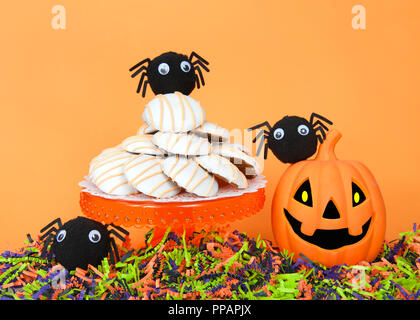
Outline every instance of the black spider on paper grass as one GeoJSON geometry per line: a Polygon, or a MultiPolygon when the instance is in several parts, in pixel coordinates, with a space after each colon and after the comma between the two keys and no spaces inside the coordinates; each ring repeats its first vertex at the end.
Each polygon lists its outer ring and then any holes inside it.
{"type": "Polygon", "coordinates": [[[141,61],[129,69],[130,72],[134,71],[131,76],[133,78],[140,75],[140,78],[137,89],[137,93],[142,92],[142,97],[145,97],[147,87],[149,84],[154,94],[163,94],[172,93],[178,91],[185,95],[189,95],[197,85],[198,89],[205,84],[201,68],[209,73],[208,64],[210,63],[193,51],[189,56],[172,52],[167,52],[158,56],[153,59],[147,58],[141,61]]]}
{"type": "Polygon", "coordinates": [[[264,159],[267,159],[267,153],[269,148],[279,160],[285,163],[293,163],[307,159],[316,152],[318,141],[322,143],[325,139],[328,128],[323,122],[332,125],[332,122],[319,114],[312,113],[309,121],[301,117],[295,116],[286,116],[277,122],[273,127],[266,121],[260,124],[254,126],[248,129],[250,131],[266,126],[269,130],[261,130],[253,140],[254,144],[261,137],[256,154],[259,155],[265,140],[264,159]]]}
{"type": "Polygon", "coordinates": [[[114,238],[110,235],[114,235],[124,242],[126,240],[119,232],[128,236],[129,232],[118,226],[112,225],[106,225],[91,219],[80,216],[62,224],[60,217],[56,219],[40,230],[43,234],[39,240],[45,240],[41,256],[45,256],[48,245],[52,242],[48,255],[49,259],[54,253],[56,261],[63,265],[68,270],[73,270],[77,267],[85,269],[90,265],[94,266],[98,266],[104,258],[110,256],[110,261],[112,265],[119,260],[118,250],[114,238]],[[110,226],[115,229],[107,230],[110,226]],[[53,225],[58,224],[58,229],[53,225]]]}

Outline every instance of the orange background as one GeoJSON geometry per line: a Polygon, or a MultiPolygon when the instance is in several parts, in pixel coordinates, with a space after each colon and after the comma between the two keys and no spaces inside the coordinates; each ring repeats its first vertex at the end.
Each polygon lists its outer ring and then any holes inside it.
{"type": "MultiPolygon", "coordinates": [[[[339,158],[360,160],[366,164],[375,175],[384,195],[387,211],[387,239],[393,239],[398,233],[411,229],[414,222],[420,222],[419,179],[420,152],[418,146],[420,135],[419,116],[420,84],[420,3],[416,1],[348,1],[344,0],[316,1],[199,0],[155,1],[77,1],[73,0],[16,2],[3,0],[0,9],[0,71],[0,131],[2,144],[0,198],[0,250],[13,249],[23,244],[26,233],[37,234],[41,227],[57,217],[67,220],[80,214],[78,182],[86,175],[90,160],[103,149],[117,144],[134,133],[143,122],[140,117],[145,103],[154,96],[149,90],[145,100],[135,93],[138,81],[130,78],[128,68],[145,57],[153,57],[170,50],[188,54],[194,50],[210,61],[211,73],[205,74],[206,86],[191,93],[205,108],[208,120],[230,129],[245,128],[267,120],[272,124],[286,115],[308,116],[314,111],[334,121],[334,126],[344,134],[336,150],[339,158]],[[67,30],[54,30],[51,26],[52,6],[62,4],[67,10],[67,30]],[[351,26],[352,14],[351,9],[357,3],[366,7],[367,30],[354,30],[351,26]]],[[[234,224],[239,230],[271,239],[270,210],[272,197],[277,181],[287,166],[269,153],[264,172],[268,179],[266,204],[264,210],[255,216],[234,224]]]]}

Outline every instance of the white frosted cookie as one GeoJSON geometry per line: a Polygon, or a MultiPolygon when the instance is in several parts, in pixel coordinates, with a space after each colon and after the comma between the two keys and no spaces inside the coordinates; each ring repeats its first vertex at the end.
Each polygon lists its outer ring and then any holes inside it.
{"type": "Polygon", "coordinates": [[[161,149],[166,151],[172,154],[176,154],[188,156],[189,155],[205,155],[210,153],[211,146],[207,139],[198,136],[191,133],[182,133],[160,132],[156,132],[153,137],[153,143],[161,149]]]}
{"type": "Polygon", "coordinates": [[[168,132],[186,132],[201,126],[205,120],[205,113],[200,103],[190,97],[177,92],[173,93],[165,94],[159,94],[146,105],[143,114],[143,119],[150,127],[159,131],[168,132]]]}
{"type": "Polygon", "coordinates": [[[108,194],[117,195],[127,195],[137,193],[137,190],[130,186],[123,170],[125,163],[135,156],[123,150],[105,150],[106,152],[100,157],[94,158],[91,163],[89,178],[99,189],[108,194]]]}
{"type": "Polygon", "coordinates": [[[241,144],[237,143],[225,143],[215,142],[212,144],[212,148],[214,148],[217,146],[221,146],[221,145],[237,149],[242,152],[250,156],[252,156],[252,154],[249,150],[248,148],[241,144]]]}
{"type": "Polygon", "coordinates": [[[124,150],[133,153],[140,154],[158,155],[160,156],[164,155],[164,151],[163,151],[153,144],[152,140],[154,135],[144,134],[142,135],[138,135],[129,137],[124,140],[121,145],[124,150]]]}
{"type": "Polygon", "coordinates": [[[176,185],[168,176],[163,173],[161,165],[162,158],[149,155],[141,154],[126,162],[123,170],[130,184],[139,191],[147,195],[158,198],[166,198],[174,196],[180,192],[181,188],[176,185]]]}
{"type": "Polygon", "coordinates": [[[226,144],[226,145],[239,150],[250,156],[252,156],[252,155],[248,148],[247,148],[241,144],[237,143],[229,143],[231,144],[226,144]]]}
{"type": "Polygon", "coordinates": [[[91,174],[93,166],[99,161],[105,157],[110,156],[108,155],[118,154],[124,151],[119,144],[118,146],[104,149],[103,151],[92,159],[89,166],[89,175],[91,174]]]}
{"type": "Polygon", "coordinates": [[[260,173],[260,169],[258,164],[256,160],[251,156],[245,153],[238,149],[228,145],[222,144],[213,144],[212,147],[212,153],[214,153],[224,157],[230,160],[234,164],[244,173],[247,178],[254,178],[260,173]]]}
{"type": "Polygon", "coordinates": [[[192,159],[180,156],[170,156],[162,161],[162,168],[165,174],[168,176],[180,186],[184,188],[188,192],[204,197],[208,197],[216,195],[218,188],[218,184],[214,176],[210,174],[202,168],[201,168],[199,164],[192,159]]]}
{"type": "Polygon", "coordinates": [[[211,155],[198,156],[194,159],[202,168],[215,175],[225,181],[236,186],[241,189],[247,188],[248,184],[247,180],[244,174],[233,164],[227,159],[221,156],[214,154],[209,154],[211,155]]]}
{"type": "Polygon", "coordinates": [[[192,132],[198,135],[203,137],[208,138],[208,140],[212,142],[223,141],[228,141],[230,137],[229,131],[226,129],[213,123],[205,121],[201,126],[196,128],[192,130],[192,132]]]}
{"type": "Polygon", "coordinates": [[[147,124],[143,124],[138,130],[137,134],[140,135],[148,134],[152,134],[156,132],[157,130],[153,128],[147,124]]]}

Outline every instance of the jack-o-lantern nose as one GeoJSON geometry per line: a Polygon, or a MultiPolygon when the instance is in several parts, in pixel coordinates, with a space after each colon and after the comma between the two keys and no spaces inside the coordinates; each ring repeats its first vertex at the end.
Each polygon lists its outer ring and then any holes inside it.
{"type": "Polygon", "coordinates": [[[330,200],[327,205],[323,214],[323,218],[328,219],[339,219],[340,217],[339,211],[332,200],[330,200]]]}

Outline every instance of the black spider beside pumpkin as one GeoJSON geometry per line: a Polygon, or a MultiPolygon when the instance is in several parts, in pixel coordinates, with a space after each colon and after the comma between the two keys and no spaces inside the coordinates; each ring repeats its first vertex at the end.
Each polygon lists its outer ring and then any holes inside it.
{"type": "Polygon", "coordinates": [[[268,149],[270,149],[277,158],[284,163],[295,163],[306,159],[315,154],[318,144],[323,142],[326,136],[326,132],[328,128],[323,122],[332,125],[332,122],[319,114],[312,113],[309,121],[304,118],[296,116],[286,116],[277,122],[272,126],[266,121],[260,124],[254,126],[248,129],[250,131],[266,126],[270,130],[261,130],[253,140],[254,144],[261,136],[262,138],[257,150],[257,155],[259,155],[265,140],[264,153],[264,159],[267,159],[268,149]]]}

